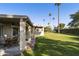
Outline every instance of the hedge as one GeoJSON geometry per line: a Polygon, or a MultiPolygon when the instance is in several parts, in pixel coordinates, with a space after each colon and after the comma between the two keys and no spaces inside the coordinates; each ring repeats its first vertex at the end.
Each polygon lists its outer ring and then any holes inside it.
{"type": "MultiPolygon", "coordinates": [[[[78,35],[79,35],[79,28],[74,28],[76,29],[64,29],[60,30],[61,33],[66,34],[78,35]]],[[[58,31],[56,30],[55,30],[56,32],[58,31]]]]}

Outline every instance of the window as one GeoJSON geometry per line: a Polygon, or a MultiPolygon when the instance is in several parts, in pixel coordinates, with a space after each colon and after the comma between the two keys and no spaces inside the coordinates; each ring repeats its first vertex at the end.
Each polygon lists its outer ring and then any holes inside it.
{"type": "Polygon", "coordinates": [[[18,34],[18,28],[13,28],[13,36],[19,35],[18,34]]]}

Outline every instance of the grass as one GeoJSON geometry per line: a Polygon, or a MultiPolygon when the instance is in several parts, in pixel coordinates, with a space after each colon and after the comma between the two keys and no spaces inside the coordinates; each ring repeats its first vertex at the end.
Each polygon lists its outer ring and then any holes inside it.
{"type": "Polygon", "coordinates": [[[70,35],[60,34],[56,33],[52,33],[46,32],[44,37],[49,39],[56,40],[64,41],[73,42],[79,42],[78,40],[79,38],[78,36],[70,35]]]}
{"type": "MultiPolygon", "coordinates": [[[[77,36],[67,35],[63,34],[53,33],[46,32],[45,34],[46,35],[42,37],[41,35],[41,37],[37,37],[36,42],[35,48],[33,49],[33,53],[30,53],[30,56],[79,56],[79,37],[77,36]]],[[[29,54],[25,53],[26,56],[29,54]]]]}

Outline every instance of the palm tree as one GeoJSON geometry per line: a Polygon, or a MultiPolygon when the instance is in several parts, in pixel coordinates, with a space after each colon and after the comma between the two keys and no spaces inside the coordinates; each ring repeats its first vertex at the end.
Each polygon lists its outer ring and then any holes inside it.
{"type": "Polygon", "coordinates": [[[51,25],[51,18],[52,14],[49,12],[48,16],[50,17],[49,21],[48,25],[49,24],[50,27],[51,25]]]}
{"type": "MultiPolygon", "coordinates": [[[[58,8],[58,26],[59,24],[59,20],[60,22],[59,18],[60,14],[59,16],[60,12],[59,14],[60,10],[60,6],[59,8],[60,4],[61,3],[55,3],[55,4],[58,8]]],[[[60,27],[58,27],[58,33],[60,33],[60,27]]]]}
{"type": "Polygon", "coordinates": [[[43,26],[46,26],[44,25],[45,19],[43,19],[43,20],[43,26]]]}
{"type": "Polygon", "coordinates": [[[53,17],[52,20],[52,26],[54,30],[54,28],[53,20],[55,20],[55,17],[53,17]]]}

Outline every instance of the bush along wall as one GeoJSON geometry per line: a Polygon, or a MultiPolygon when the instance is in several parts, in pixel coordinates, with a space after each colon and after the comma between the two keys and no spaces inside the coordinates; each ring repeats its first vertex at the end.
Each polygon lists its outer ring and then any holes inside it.
{"type": "Polygon", "coordinates": [[[75,28],[77,29],[63,29],[62,28],[61,33],[66,34],[78,35],[79,35],[79,28],[75,28]]]}

